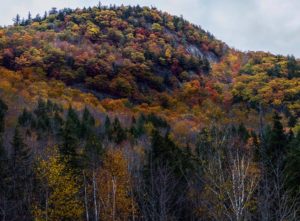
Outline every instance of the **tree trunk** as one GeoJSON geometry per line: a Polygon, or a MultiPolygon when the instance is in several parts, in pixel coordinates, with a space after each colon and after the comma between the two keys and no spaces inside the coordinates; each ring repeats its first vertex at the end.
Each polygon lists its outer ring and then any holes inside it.
{"type": "Polygon", "coordinates": [[[98,221],[98,212],[97,203],[96,188],[95,172],[93,170],[93,195],[94,205],[94,209],[95,221],[98,221]]]}
{"type": "Polygon", "coordinates": [[[89,221],[89,214],[88,205],[87,192],[86,181],[86,177],[84,172],[83,170],[84,185],[84,199],[85,203],[86,215],[86,220],[89,221]]]}

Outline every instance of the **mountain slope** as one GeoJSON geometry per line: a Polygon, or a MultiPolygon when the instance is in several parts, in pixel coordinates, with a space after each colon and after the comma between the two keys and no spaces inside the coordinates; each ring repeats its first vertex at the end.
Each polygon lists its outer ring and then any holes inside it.
{"type": "Polygon", "coordinates": [[[127,97],[134,101],[150,103],[158,94],[179,88],[182,82],[195,78],[199,79],[202,74],[207,74],[211,68],[209,62],[217,62],[227,50],[227,46],[199,28],[181,18],[172,16],[154,9],[128,6],[130,7],[95,8],[71,10],[67,9],[59,11],[54,10],[50,11],[48,16],[42,18],[38,17],[20,22],[13,27],[2,29],[0,33],[0,61],[4,67],[13,70],[21,70],[28,67],[33,68],[32,72],[40,72],[48,77],[60,80],[70,85],[100,93],[99,97],[127,97]]]}

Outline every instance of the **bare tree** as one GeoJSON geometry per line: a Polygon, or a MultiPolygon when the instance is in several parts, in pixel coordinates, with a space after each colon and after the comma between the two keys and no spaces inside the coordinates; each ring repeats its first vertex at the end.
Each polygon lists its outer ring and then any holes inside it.
{"type": "Polygon", "coordinates": [[[250,207],[253,200],[253,196],[258,183],[258,175],[253,168],[253,164],[249,156],[236,149],[237,150],[230,150],[229,153],[224,156],[218,153],[208,161],[208,165],[204,168],[205,174],[203,179],[205,186],[203,196],[204,197],[203,201],[204,205],[211,217],[215,220],[225,219],[235,221],[247,220],[250,213],[250,207]]]}
{"type": "Polygon", "coordinates": [[[137,186],[138,190],[137,192],[139,200],[141,216],[142,220],[157,221],[166,221],[177,220],[177,216],[180,209],[180,204],[184,199],[183,189],[182,194],[175,191],[179,181],[175,178],[172,170],[166,166],[157,166],[151,169],[149,179],[149,183],[145,183],[145,180],[141,179],[137,186]]]}
{"type": "Polygon", "coordinates": [[[267,220],[283,221],[287,220],[292,221],[296,221],[299,217],[296,216],[300,213],[299,200],[299,196],[292,196],[289,190],[286,189],[286,178],[280,162],[275,165],[270,165],[272,169],[270,174],[262,168],[263,173],[264,173],[260,180],[258,202],[258,212],[261,220],[269,221],[267,220]]]}

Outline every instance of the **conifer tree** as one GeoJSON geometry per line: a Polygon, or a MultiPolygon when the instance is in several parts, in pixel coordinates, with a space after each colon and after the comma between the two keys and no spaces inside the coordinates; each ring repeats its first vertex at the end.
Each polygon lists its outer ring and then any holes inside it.
{"type": "Polygon", "coordinates": [[[110,138],[109,135],[110,137],[111,127],[111,122],[109,117],[107,116],[106,115],[104,126],[105,134],[109,137],[110,140],[110,138]]]}
{"type": "Polygon", "coordinates": [[[111,138],[115,143],[119,144],[126,139],[127,135],[126,137],[126,132],[122,127],[120,122],[118,118],[115,118],[115,119],[111,127],[111,138]]]}
{"type": "Polygon", "coordinates": [[[91,114],[87,108],[86,106],[85,108],[82,116],[81,125],[81,137],[83,138],[87,138],[92,131],[94,126],[95,126],[95,120],[93,116],[91,114]]]}
{"type": "Polygon", "coordinates": [[[68,162],[69,166],[70,166],[74,169],[78,168],[79,164],[78,159],[77,149],[79,148],[80,126],[80,122],[77,114],[74,109],[71,108],[73,107],[69,107],[67,116],[65,124],[63,128],[63,132],[62,136],[63,142],[60,148],[60,151],[63,158],[68,162]]]}
{"type": "Polygon", "coordinates": [[[103,153],[103,147],[99,137],[97,137],[95,133],[91,133],[87,139],[87,141],[84,150],[84,159],[86,163],[85,163],[88,168],[96,169],[100,164],[101,160],[101,157],[103,153]]]}
{"type": "Polygon", "coordinates": [[[25,108],[24,107],[22,114],[19,116],[18,121],[19,125],[25,127],[26,127],[30,125],[33,118],[32,114],[25,108]]]}
{"type": "Polygon", "coordinates": [[[270,132],[269,137],[269,141],[267,145],[267,149],[266,152],[267,156],[269,159],[271,164],[274,165],[278,163],[282,160],[286,152],[287,143],[287,139],[285,133],[284,135],[283,126],[281,123],[281,118],[277,112],[275,112],[273,118],[273,126],[270,132]]]}
{"type": "Polygon", "coordinates": [[[18,126],[17,125],[15,131],[11,145],[12,145],[12,153],[9,162],[10,167],[8,176],[11,196],[9,196],[11,203],[16,206],[15,211],[13,211],[14,215],[18,219],[22,219],[22,217],[28,216],[30,207],[29,203],[30,201],[30,197],[32,190],[32,162],[31,153],[24,141],[18,126]]]}
{"type": "Polygon", "coordinates": [[[5,115],[8,109],[7,105],[0,99],[0,133],[1,135],[4,131],[5,125],[5,120],[4,122],[5,115]]]}
{"type": "Polygon", "coordinates": [[[294,195],[292,196],[299,196],[300,192],[300,169],[299,171],[300,165],[300,132],[298,132],[297,136],[293,139],[289,145],[289,148],[286,161],[285,173],[287,181],[287,187],[289,191],[294,195]]]}
{"type": "Polygon", "coordinates": [[[8,109],[7,105],[0,99],[0,206],[0,210],[4,212],[0,213],[0,217],[1,219],[5,219],[5,214],[7,209],[5,203],[6,205],[7,197],[7,176],[8,172],[7,159],[7,153],[3,143],[3,135],[5,127],[5,115],[8,109]]]}

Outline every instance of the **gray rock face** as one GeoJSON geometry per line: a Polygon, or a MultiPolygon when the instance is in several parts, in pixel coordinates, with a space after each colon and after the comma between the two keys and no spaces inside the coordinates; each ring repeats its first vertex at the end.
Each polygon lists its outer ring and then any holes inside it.
{"type": "Polygon", "coordinates": [[[218,57],[212,52],[204,52],[195,45],[194,45],[191,44],[186,47],[187,52],[192,55],[198,57],[203,58],[205,57],[209,62],[214,63],[218,62],[218,57]]]}

